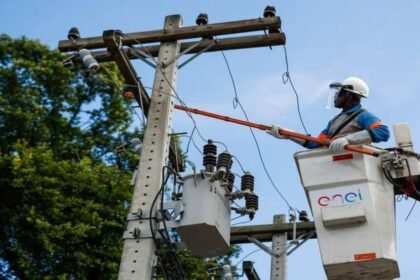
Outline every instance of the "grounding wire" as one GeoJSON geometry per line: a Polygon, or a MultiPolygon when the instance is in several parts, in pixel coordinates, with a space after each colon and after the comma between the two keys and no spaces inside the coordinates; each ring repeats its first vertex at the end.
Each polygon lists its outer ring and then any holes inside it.
{"type": "Polygon", "coordinates": [[[297,108],[299,117],[303,128],[304,129],[306,134],[309,135],[309,134],[304,123],[301,112],[300,107],[299,95],[292,81],[292,79],[290,75],[288,59],[287,49],[285,45],[283,45],[285,60],[286,68],[286,72],[283,74],[282,79],[284,84],[286,84],[288,81],[296,97],[297,108]]]}
{"type": "MultiPolygon", "coordinates": [[[[257,148],[258,154],[264,170],[271,184],[275,190],[291,210],[293,208],[285,197],[280,191],[275,184],[270,175],[264,161],[258,141],[252,129],[253,128],[249,128],[257,148]]],[[[234,99],[241,109],[247,121],[249,121],[248,116],[240,101],[237,93],[235,81],[228,61],[223,51],[221,51],[223,57],[228,71],[230,76],[234,91],[235,97],[234,99]]]]}

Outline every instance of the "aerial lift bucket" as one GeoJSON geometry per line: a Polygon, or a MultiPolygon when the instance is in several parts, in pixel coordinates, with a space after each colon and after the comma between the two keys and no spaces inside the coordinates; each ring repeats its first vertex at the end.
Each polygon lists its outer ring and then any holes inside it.
{"type": "MultiPolygon", "coordinates": [[[[347,151],[344,153],[334,154],[325,148],[295,153],[295,157],[301,180],[310,204],[315,224],[322,259],[325,271],[329,280],[374,279],[393,279],[399,277],[399,271],[396,252],[396,239],[394,193],[393,186],[385,179],[381,169],[381,163],[379,158],[360,153],[347,151]]],[[[375,148],[368,146],[363,146],[359,148],[371,150],[375,148]]]]}

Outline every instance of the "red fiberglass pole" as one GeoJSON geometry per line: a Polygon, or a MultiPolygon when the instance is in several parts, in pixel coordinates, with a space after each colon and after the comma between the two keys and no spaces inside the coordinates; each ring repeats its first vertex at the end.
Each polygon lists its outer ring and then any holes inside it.
{"type": "MultiPolygon", "coordinates": [[[[174,105],[175,109],[181,110],[192,113],[205,116],[238,124],[266,131],[271,130],[272,126],[254,123],[217,114],[201,110],[183,106],[179,105],[174,105]]],[[[318,138],[313,137],[303,134],[282,129],[279,129],[278,133],[281,135],[292,137],[309,141],[317,143],[324,146],[329,146],[330,142],[321,140],[318,138]]],[[[345,148],[346,150],[356,152],[373,156],[378,157],[379,155],[378,153],[373,151],[360,148],[350,145],[346,145],[345,148]]]]}

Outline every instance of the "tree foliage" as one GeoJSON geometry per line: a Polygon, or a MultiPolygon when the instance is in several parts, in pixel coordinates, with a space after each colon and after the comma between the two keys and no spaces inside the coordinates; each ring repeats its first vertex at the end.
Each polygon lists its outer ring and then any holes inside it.
{"type": "MultiPolygon", "coordinates": [[[[26,279],[111,279],[116,277],[122,248],[121,238],[126,210],[123,204],[130,200],[129,170],[134,158],[118,158],[113,151],[115,146],[137,131],[129,132],[131,120],[130,106],[120,98],[118,87],[113,83],[118,82],[117,74],[108,80],[100,77],[86,76],[84,69],[67,69],[62,64],[63,56],[39,43],[25,38],[14,40],[4,34],[0,38],[0,236],[0,256],[7,264],[7,270],[18,278],[26,279]]],[[[106,75],[115,73],[112,65],[108,65],[106,75]]]]}

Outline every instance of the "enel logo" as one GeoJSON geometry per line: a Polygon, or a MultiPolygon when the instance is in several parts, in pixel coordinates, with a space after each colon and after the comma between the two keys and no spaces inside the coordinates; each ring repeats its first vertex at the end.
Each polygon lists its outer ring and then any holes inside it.
{"type": "Polygon", "coordinates": [[[326,196],[322,196],[318,198],[318,205],[322,207],[329,206],[332,204],[335,205],[350,204],[363,200],[362,195],[360,191],[360,189],[358,189],[357,193],[355,192],[349,192],[341,194],[340,193],[326,196]]]}

